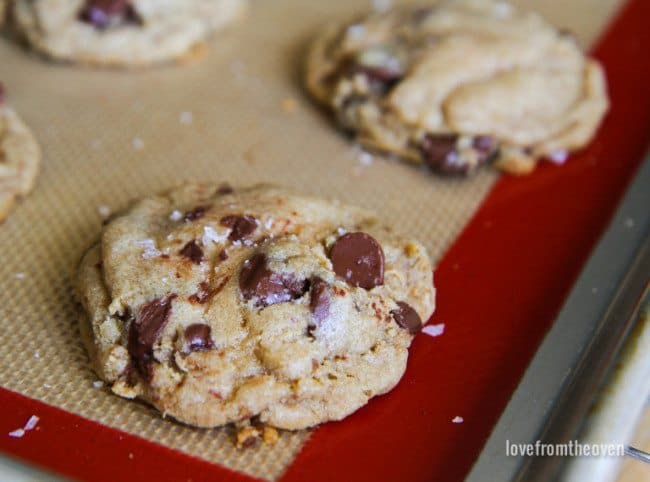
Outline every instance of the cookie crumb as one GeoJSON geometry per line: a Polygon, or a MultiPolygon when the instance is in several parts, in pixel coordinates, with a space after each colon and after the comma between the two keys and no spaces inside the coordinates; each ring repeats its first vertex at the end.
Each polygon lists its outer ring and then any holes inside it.
{"type": "Polygon", "coordinates": [[[184,125],[189,125],[193,123],[193,113],[189,111],[185,111],[180,113],[179,118],[179,122],[184,125]]]}
{"type": "Polygon", "coordinates": [[[444,332],[445,326],[444,322],[443,324],[428,325],[422,328],[422,332],[432,337],[436,337],[442,335],[444,332]]]}
{"type": "Polygon", "coordinates": [[[8,433],[9,436],[12,437],[17,438],[21,438],[25,435],[25,431],[21,428],[17,429],[8,433]]]}
{"type": "Polygon", "coordinates": [[[291,114],[295,112],[297,108],[297,103],[295,99],[291,98],[284,98],[281,105],[282,109],[285,113],[291,114]]]}
{"type": "Polygon", "coordinates": [[[279,434],[277,430],[273,427],[265,426],[263,429],[262,439],[265,444],[275,445],[279,439],[279,434]]]}
{"type": "Polygon", "coordinates": [[[245,426],[238,431],[236,437],[236,447],[239,449],[249,448],[252,447],[258,443],[260,439],[260,433],[258,429],[252,426],[245,426]]]}
{"type": "Polygon", "coordinates": [[[135,137],[137,138],[133,138],[132,143],[133,148],[137,150],[140,150],[144,148],[144,142],[141,138],[135,137]]]}
{"type": "Polygon", "coordinates": [[[464,422],[464,420],[463,418],[459,416],[455,416],[452,420],[452,423],[459,424],[464,422]]]}

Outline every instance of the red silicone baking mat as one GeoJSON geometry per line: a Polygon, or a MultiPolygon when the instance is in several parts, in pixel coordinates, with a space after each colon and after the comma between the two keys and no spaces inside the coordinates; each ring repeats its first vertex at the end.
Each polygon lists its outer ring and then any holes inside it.
{"type": "MultiPolygon", "coordinates": [[[[412,345],[407,373],[394,391],[376,399],[344,421],[318,427],[280,480],[460,480],[469,470],[557,312],[595,242],[601,234],[645,152],[650,135],[650,63],[647,21],[650,16],[650,4],[645,0],[629,0],[593,51],[607,71],[612,107],[594,143],[563,166],[541,165],[533,175],[524,178],[502,177],[437,266],[438,307],[432,323],[445,323],[445,335],[434,338],[419,334],[412,345]],[[455,416],[463,417],[463,423],[451,423],[455,416]]],[[[253,480],[249,477],[91,421],[5,389],[0,389],[0,434],[10,432],[34,413],[41,417],[37,428],[22,440],[0,435],[0,450],[22,459],[72,478],[88,480],[233,480],[253,480]]]]}

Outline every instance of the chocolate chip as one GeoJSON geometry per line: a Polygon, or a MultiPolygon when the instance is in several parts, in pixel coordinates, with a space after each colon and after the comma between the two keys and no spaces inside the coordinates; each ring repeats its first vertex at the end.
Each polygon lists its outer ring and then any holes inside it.
{"type": "Polygon", "coordinates": [[[458,136],[454,134],[427,134],[424,138],[420,147],[424,162],[431,168],[438,172],[448,174],[465,174],[469,170],[469,166],[462,162],[456,147],[458,136]]]}
{"type": "Polygon", "coordinates": [[[234,192],[234,189],[230,184],[226,183],[222,183],[218,188],[216,192],[217,194],[222,195],[229,194],[234,192]]]}
{"type": "Polygon", "coordinates": [[[141,24],[142,22],[138,15],[133,8],[130,0],[87,0],[85,5],[79,16],[82,21],[90,24],[99,29],[104,29],[121,24],[128,23],[141,24]]]}
{"type": "Polygon", "coordinates": [[[293,275],[287,274],[274,273],[268,269],[266,256],[262,253],[258,253],[245,262],[241,270],[239,283],[240,289],[245,300],[255,299],[255,305],[263,307],[279,303],[290,301],[302,297],[309,287],[309,282],[303,279],[299,279],[293,275]]]}
{"type": "Polygon", "coordinates": [[[194,221],[199,219],[203,217],[209,208],[209,206],[198,206],[192,210],[185,213],[184,218],[185,221],[188,222],[194,221]]]}
{"type": "Polygon", "coordinates": [[[197,244],[195,240],[192,240],[185,245],[179,253],[183,256],[187,258],[196,264],[200,264],[204,258],[204,254],[202,248],[197,244]]]}
{"type": "Polygon", "coordinates": [[[239,241],[247,237],[254,232],[257,227],[257,222],[255,218],[251,216],[230,215],[223,217],[220,221],[220,225],[231,228],[231,231],[228,238],[231,242],[239,241]]]}
{"type": "Polygon", "coordinates": [[[148,368],[153,359],[153,346],[162,332],[171,314],[172,300],[177,296],[174,294],[161,298],[155,299],[144,305],[140,308],[135,318],[132,322],[129,331],[129,337],[127,347],[136,368],[145,378],[149,378],[151,373],[148,368]]]}
{"type": "Polygon", "coordinates": [[[331,295],[330,285],[320,278],[313,278],[311,284],[311,290],[310,309],[314,319],[319,323],[323,322],[329,315],[331,295]]]}
{"type": "Polygon", "coordinates": [[[190,351],[197,351],[214,348],[214,346],[211,337],[211,326],[204,324],[192,324],[185,329],[184,336],[190,351]]]}
{"type": "Polygon", "coordinates": [[[390,312],[394,319],[400,327],[405,328],[411,335],[419,332],[422,326],[422,320],[416,311],[408,304],[405,302],[397,301],[398,308],[390,312]]]}
{"type": "Polygon", "coordinates": [[[361,232],[355,232],[343,235],[333,245],[329,254],[335,273],[345,279],[349,284],[369,290],[383,284],[384,272],[384,253],[378,242],[368,234],[361,232]]]}
{"type": "Polygon", "coordinates": [[[494,160],[498,154],[499,150],[498,144],[495,138],[491,136],[477,136],[473,139],[472,146],[477,154],[479,163],[481,164],[488,163],[494,160]]]}

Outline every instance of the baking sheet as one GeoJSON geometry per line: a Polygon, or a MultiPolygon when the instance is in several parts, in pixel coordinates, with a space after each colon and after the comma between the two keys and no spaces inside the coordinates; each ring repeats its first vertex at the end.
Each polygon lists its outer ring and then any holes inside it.
{"type": "MultiPolygon", "coordinates": [[[[0,318],[4,327],[0,347],[0,385],[74,413],[250,475],[271,480],[280,475],[309,437],[309,431],[282,434],[279,444],[240,452],[233,447],[226,429],[199,430],[162,420],[156,412],[143,405],[125,401],[93,386],[96,377],[90,371],[84,349],[78,339],[75,303],[71,296],[70,283],[80,255],[99,233],[102,207],[115,211],[127,206],[130,199],[150,194],[186,179],[228,181],[235,185],[272,182],[307,193],[337,198],[375,210],[401,230],[423,241],[434,260],[438,260],[483,200],[498,176],[487,169],[472,179],[460,181],[437,178],[420,169],[377,156],[369,166],[360,163],[358,151],[333,128],[328,118],[305,97],[300,85],[300,66],[306,42],[325,18],[340,18],[371,7],[369,1],[309,2],[283,1],[255,2],[248,20],[216,38],[207,56],[197,64],[135,72],[104,71],[49,64],[5,39],[0,44],[0,77],[7,87],[10,101],[36,133],[44,152],[42,171],[35,192],[20,205],[0,229],[0,318]],[[286,109],[287,98],[296,103],[295,110],[286,109]]],[[[540,10],[559,26],[572,28],[583,44],[591,42],[617,4],[615,0],[537,1],[518,2],[540,10]]]]}

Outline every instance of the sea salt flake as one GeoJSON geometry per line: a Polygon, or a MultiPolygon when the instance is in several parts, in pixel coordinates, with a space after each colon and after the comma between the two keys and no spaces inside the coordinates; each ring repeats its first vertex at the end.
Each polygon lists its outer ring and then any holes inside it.
{"type": "Polygon", "coordinates": [[[178,210],[175,210],[170,213],[169,218],[172,221],[180,221],[184,216],[182,212],[178,210]]]}
{"type": "Polygon", "coordinates": [[[346,31],[346,35],[350,38],[354,40],[357,40],[362,38],[365,34],[365,26],[360,24],[355,24],[350,26],[349,26],[346,31]]]}
{"type": "Polygon", "coordinates": [[[106,218],[111,215],[111,211],[109,207],[105,205],[99,205],[97,209],[98,212],[101,217],[106,218]]]}
{"type": "Polygon", "coordinates": [[[33,358],[38,359],[40,359],[40,354],[37,350],[33,355],[33,358]]]}
{"type": "Polygon", "coordinates": [[[459,424],[464,422],[464,420],[463,418],[459,416],[455,416],[452,420],[452,423],[459,424]]]}
{"type": "Polygon", "coordinates": [[[144,248],[142,255],[141,255],[143,259],[148,259],[158,257],[162,254],[156,247],[155,241],[151,239],[147,239],[143,240],[136,241],[138,245],[144,248]]]}
{"type": "Polygon", "coordinates": [[[25,273],[23,272],[18,272],[13,276],[18,280],[23,280],[25,277],[25,273]]]}
{"type": "Polygon", "coordinates": [[[217,243],[221,243],[227,239],[227,231],[220,234],[213,227],[209,226],[204,226],[204,233],[202,237],[202,244],[205,246],[212,242],[217,243]]]}
{"type": "Polygon", "coordinates": [[[549,161],[555,164],[560,165],[564,164],[568,158],[568,151],[564,150],[555,150],[550,153],[547,158],[549,161]]]}
{"type": "Polygon", "coordinates": [[[374,159],[373,155],[366,151],[362,150],[358,157],[359,162],[364,166],[368,166],[372,164],[374,159]]]}
{"type": "Polygon", "coordinates": [[[100,380],[99,380],[92,382],[92,386],[97,389],[101,388],[104,386],[104,382],[100,380]]]}
{"type": "Polygon", "coordinates": [[[193,120],[193,113],[189,111],[185,111],[181,113],[179,117],[179,122],[184,125],[188,125],[192,124],[193,120]]]}
{"type": "Polygon", "coordinates": [[[38,423],[40,419],[37,415],[32,415],[25,424],[24,429],[26,431],[34,429],[38,423]]]}
{"type": "Polygon", "coordinates": [[[422,328],[422,332],[430,336],[435,337],[442,335],[444,332],[445,326],[444,322],[443,324],[428,325],[422,328]]]}
{"type": "Polygon", "coordinates": [[[43,383],[43,388],[48,389],[52,389],[53,387],[52,385],[45,383],[44,385],[43,383]]]}
{"type": "Polygon", "coordinates": [[[378,12],[382,12],[386,11],[391,8],[392,4],[392,0],[372,0],[372,6],[374,10],[378,12]]]}
{"type": "Polygon", "coordinates": [[[139,150],[143,149],[144,147],[144,142],[141,138],[135,137],[137,138],[133,138],[132,143],[134,149],[139,150]]]}
{"type": "Polygon", "coordinates": [[[22,438],[25,434],[25,431],[21,428],[20,428],[13,431],[8,434],[10,437],[18,438],[22,438]]]}

